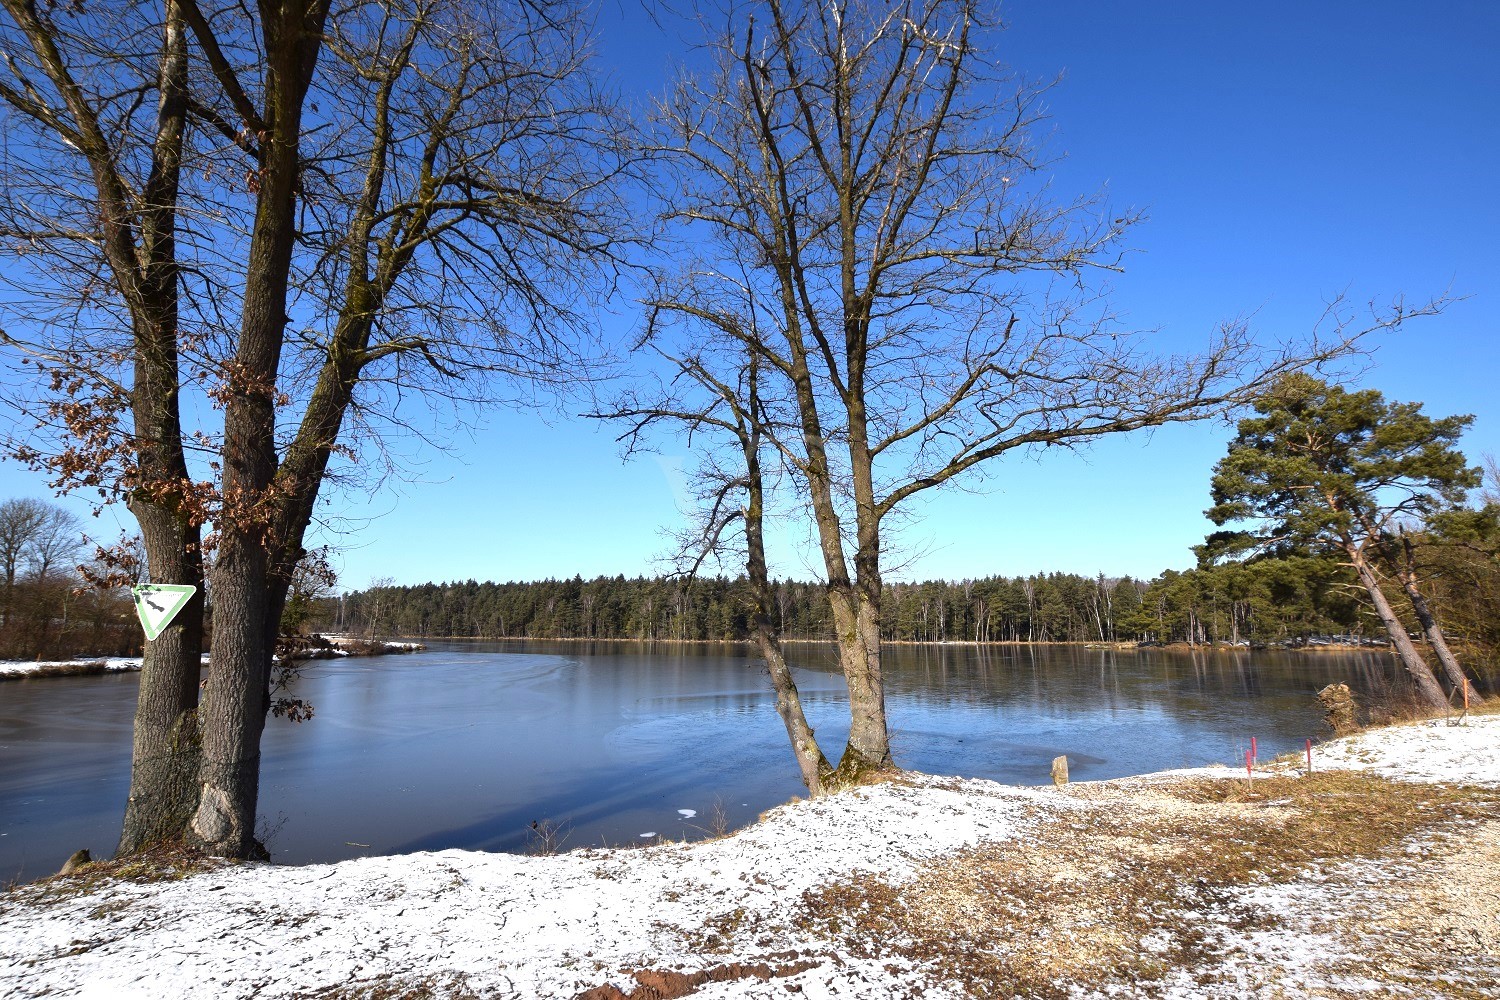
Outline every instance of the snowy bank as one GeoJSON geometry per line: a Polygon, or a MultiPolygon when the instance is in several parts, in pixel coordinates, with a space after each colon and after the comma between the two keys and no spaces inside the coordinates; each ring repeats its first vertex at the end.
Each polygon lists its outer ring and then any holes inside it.
{"type": "Polygon", "coordinates": [[[139,671],[142,667],[142,657],[79,657],[70,660],[60,661],[18,661],[14,660],[0,661],[0,680],[60,676],[95,675],[109,673],[139,671]]]}
{"type": "MultiPolygon", "coordinates": [[[[66,676],[95,675],[109,673],[138,671],[142,669],[142,657],[78,657],[63,661],[28,661],[10,660],[0,661],[0,680],[66,676]]],[[[313,640],[322,640],[321,644],[304,647],[297,651],[295,659],[304,660],[411,653],[426,649],[422,643],[361,640],[342,636],[313,636],[313,640]]],[[[203,654],[202,663],[207,666],[208,656],[203,654]]]]}
{"type": "MultiPolygon", "coordinates": [[[[1166,796],[1162,777],[1036,789],[910,774],[901,780],[774,808],[756,825],[719,840],[537,857],[446,851],[309,866],[223,865],[173,881],[142,883],[72,877],[15,890],[0,898],[0,995],[187,997],[418,995],[610,1000],[620,997],[950,997],[1000,995],[964,982],[954,950],[919,946],[905,929],[937,918],[940,937],[962,932],[1018,969],[1031,953],[1051,958],[1074,933],[1048,935],[1060,904],[1086,929],[1122,884],[1094,880],[1089,865],[1124,844],[1124,876],[1183,849],[1154,831],[1180,821],[1227,832],[1226,822],[1265,823],[1280,801],[1231,803],[1166,796]],[[1010,888],[983,901],[962,887],[1038,885],[1034,896],[1010,888]],[[1011,922],[999,938],[984,933],[998,913],[1011,922]]],[[[1402,877],[1422,921],[1443,910],[1421,887],[1455,886],[1443,852],[1453,836],[1443,815],[1431,815],[1432,831],[1404,839],[1390,858],[1300,866],[1290,875],[1255,874],[1233,891],[1192,894],[1191,878],[1156,902],[1162,921],[1118,942],[1103,978],[1071,987],[1073,996],[1293,996],[1352,989],[1377,972],[1351,960],[1363,940],[1337,921],[1340,912],[1370,917],[1371,901],[1402,877]]],[[[1436,723],[1373,732],[1318,748],[1318,769],[1356,769],[1415,782],[1500,783],[1500,717],[1487,715],[1454,727],[1436,723]]],[[[1500,990],[1500,933],[1494,933],[1497,893],[1451,910],[1478,945],[1446,957],[1443,970],[1478,991],[1500,990]]],[[[1499,813],[1465,826],[1464,847],[1500,861],[1499,813]]],[[[1381,954],[1382,968],[1402,968],[1405,996],[1435,996],[1409,968],[1416,958],[1381,954]]],[[[1301,781],[1266,768],[1262,788],[1301,781]]]]}
{"type": "Polygon", "coordinates": [[[357,656],[372,656],[411,653],[425,650],[425,645],[415,642],[402,642],[366,639],[334,634],[315,634],[291,640],[283,638],[282,642],[295,642],[293,658],[299,660],[325,659],[357,656]]]}

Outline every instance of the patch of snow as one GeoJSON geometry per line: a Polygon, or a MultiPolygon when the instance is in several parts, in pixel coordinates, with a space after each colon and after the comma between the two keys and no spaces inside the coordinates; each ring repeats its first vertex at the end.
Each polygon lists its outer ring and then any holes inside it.
{"type": "Polygon", "coordinates": [[[449,851],[298,867],[245,864],[156,885],[110,884],[72,899],[27,906],[29,890],[19,890],[0,913],[0,992],[74,994],[86,989],[191,997],[288,996],[379,976],[411,973],[460,975],[471,993],[509,997],[567,998],[608,981],[629,986],[624,970],[648,967],[700,969],[726,962],[768,960],[777,953],[803,949],[819,966],[792,979],[726,984],[700,992],[702,996],[784,996],[786,983],[800,984],[808,996],[877,998],[904,994],[886,963],[865,963],[820,953],[821,939],[780,935],[772,946],[738,941],[730,953],[706,955],[691,935],[715,916],[739,912],[786,928],[805,891],[860,870],[906,879],[923,859],[985,840],[1017,838],[1040,808],[1070,808],[1072,801],[1051,791],[919,777],[910,785],[882,785],[776,808],[763,822],[722,840],[624,850],[583,850],[550,858],[449,851]]]}
{"type": "MultiPolygon", "coordinates": [[[[101,883],[73,897],[48,895],[43,887],[21,889],[0,898],[0,995],[222,998],[287,997],[338,988],[353,994],[404,982],[455,982],[455,991],[485,996],[565,1000],[607,982],[630,989],[629,970],[648,968],[695,971],[733,962],[785,963],[788,952],[816,965],[790,978],[705,984],[694,998],[801,996],[877,1000],[913,995],[958,996],[931,987],[914,961],[891,953],[872,961],[831,952],[829,942],[799,921],[804,893],[865,871],[897,884],[913,877],[923,861],[982,843],[1024,843],[1039,820],[1090,805],[1056,789],[1003,786],[992,782],[911,775],[904,780],[776,807],[756,825],[719,840],[532,857],[451,850],[291,868],[247,863],[157,884],[101,883]],[[702,941],[708,927],[721,936],[711,950],[702,941]]],[[[1205,936],[1224,953],[1224,978],[1209,988],[1171,972],[1160,996],[1269,996],[1289,981],[1315,993],[1329,984],[1358,991],[1357,967],[1335,975],[1327,970],[1350,945],[1318,917],[1339,894],[1361,891],[1309,875],[1288,885],[1248,887],[1230,905],[1203,913],[1205,936]],[[1247,929],[1237,915],[1247,909],[1290,915],[1283,931],[1247,929]]],[[[1361,767],[1405,779],[1500,782],[1500,717],[1480,717],[1464,723],[1377,731],[1320,748],[1316,765],[1361,767]]],[[[1378,872],[1360,884],[1389,888],[1378,872]]]]}
{"type": "MultiPolygon", "coordinates": [[[[1347,737],[1313,746],[1313,769],[1367,770],[1386,778],[1417,782],[1470,784],[1489,787],[1500,786],[1500,715],[1481,715],[1453,721],[1440,719],[1369,730],[1347,737]]],[[[1244,765],[1214,765],[1166,770],[1119,781],[1151,781],[1193,777],[1246,779],[1244,765]]],[[[1292,775],[1305,773],[1304,759],[1299,755],[1297,761],[1265,761],[1256,763],[1255,775],[1292,775]]]]}
{"type": "Polygon", "coordinates": [[[678,809],[677,811],[679,815],[685,819],[693,818],[697,815],[697,811],[693,809],[678,809]]]}
{"type": "Polygon", "coordinates": [[[1497,762],[1497,752],[1500,748],[1500,715],[1469,716],[1461,721],[1440,719],[1367,731],[1314,749],[1314,767],[1323,766],[1354,770],[1369,770],[1381,776],[1401,780],[1440,783],[1461,783],[1495,787],[1500,786],[1500,766],[1497,762]]]}

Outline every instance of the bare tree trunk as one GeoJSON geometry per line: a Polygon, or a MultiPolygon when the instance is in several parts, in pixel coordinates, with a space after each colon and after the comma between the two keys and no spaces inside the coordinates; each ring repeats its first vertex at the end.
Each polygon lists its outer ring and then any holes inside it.
{"type": "MultiPolygon", "coordinates": [[[[771,621],[771,595],[763,532],[763,478],[760,463],[759,422],[752,419],[748,436],[742,439],[747,463],[749,501],[745,514],[747,549],[747,569],[755,595],[754,621],[758,645],[765,660],[777,695],[776,707],[787,731],[804,783],[813,797],[825,794],[832,772],[832,768],[806,719],[795,680],[785,659],[778,635],[771,621]]],[[[752,398],[752,407],[758,406],[758,399],[752,398]]],[[[752,360],[752,379],[756,368],[752,360]]]]}
{"type": "Polygon", "coordinates": [[[1484,704],[1485,700],[1468,679],[1446,641],[1444,634],[1420,591],[1412,574],[1404,572],[1397,574],[1408,600],[1430,646],[1435,652],[1450,683],[1461,692],[1467,688],[1467,702],[1472,705],[1484,704]]]}
{"type": "Polygon", "coordinates": [[[1422,699],[1434,707],[1443,708],[1449,703],[1431,670],[1412,643],[1404,627],[1385,598],[1378,579],[1361,550],[1353,543],[1346,543],[1345,549],[1389,636],[1394,643],[1403,666],[1415,683],[1422,699]]]}
{"type": "Polygon", "coordinates": [[[201,758],[197,716],[204,610],[203,577],[198,529],[157,506],[132,503],[146,546],[152,581],[195,585],[198,592],[156,639],[146,643],[133,732],[131,780],[118,850],[121,854],[136,851],[159,841],[180,839],[197,803],[197,774],[201,758]]]}
{"type": "Polygon", "coordinates": [[[889,769],[893,766],[889,741],[881,663],[880,609],[861,589],[856,595],[852,618],[856,642],[846,653],[842,650],[850,701],[851,725],[849,740],[838,767],[840,783],[847,784],[856,781],[867,772],[889,769]]]}
{"type": "MultiPolygon", "coordinates": [[[[802,423],[802,435],[808,458],[803,474],[807,483],[827,575],[826,589],[833,618],[840,662],[849,692],[851,719],[850,737],[836,772],[838,785],[849,784],[865,772],[891,767],[891,760],[880,669],[879,621],[880,617],[878,519],[861,515],[856,557],[857,581],[850,581],[839,515],[835,504],[824,435],[789,281],[783,288],[789,329],[788,341],[795,362],[792,374],[802,423]],[[872,585],[874,598],[867,596],[872,585]]],[[[857,492],[864,498],[860,505],[874,509],[868,490],[869,463],[855,472],[857,492]],[[858,480],[865,477],[864,490],[858,480]]]]}
{"type": "Polygon", "coordinates": [[[165,631],[145,645],[133,734],[131,779],[118,852],[134,852],[159,841],[180,839],[197,801],[197,771],[200,761],[197,711],[204,621],[204,581],[199,520],[187,510],[192,491],[182,447],[177,340],[179,323],[175,229],[183,137],[186,126],[188,57],[185,25],[176,3],[167,3],[159,78],[160,100],[151,176],[146,186],[140,230],[141,257],[145,260],[135,284],[134,382],[130,396],[137,443],[138,487],[127,503],[139,523],[151,582],[192,585],[198,590],[165,631]]]}
{"type": "Polygon", "coordinates": [[[753,619],[757,645],[766,664],[776,693],[776,709],[786,728],[803,781],[813,798],[827,792],[833,769],[815,738],[814,731],[806,719],[795,680],[785,659],[777,631],[771,620],[772,599],[763,535],[763,482],[759,459],[758,430],[751,430],[748,437],[742,439],[747,461],[749,502],[744,514],[747,548],[747,571],[755,598],[753,619]]]}
{"type": "Polygon", "coordinates": [[[815,739],[814,731],[806,719],[796,684],[778,639],[769,627],[769,620],[763,621],[757,615],[756,628],[756,643],[767,665],[776,695],[776,709],[786,728],[804,784],[814,798],[826,794],[834,770],[815,739]]]}
{"type": "Polygon", "coordinates": [[[290,264],[296,236],[295,211],[299,169],[302,109],[321,47],[327,0],[310,0],[306,4],[262,10],[267,82],[255,225],[248,256],[239,343],[228,373],[224,422],[223,525],[213,576],[216,605],[208,695],[202,712],[203,752],[200,801],[189,830],[197,845],[214,854],[235,857],[265,857],[264,848],[254,840],[262,734],[269,705],[271,669],[280,600],[272,592],[272,484],[277,468],[275,440],[275,390],[286,325],[290,264]]]}
{"type": "Polygon", "coordinates": [[[881,671],[880,611],[878,604],[870,601],[862,588],[857,588],[844,581],[843,586],[829,586],[828,595],[836,630],[841,668],[845,677],[850,703],[850,735],[836,771],[836,786],[841,787],[857,782],[864,773],[892,768],[881,671]]]}

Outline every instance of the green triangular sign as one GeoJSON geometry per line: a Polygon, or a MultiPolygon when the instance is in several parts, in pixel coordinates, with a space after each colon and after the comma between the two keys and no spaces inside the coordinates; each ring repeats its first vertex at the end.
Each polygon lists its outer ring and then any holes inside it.
{"type": "Polygon", "coordinates": [[[175,617],[194,595],[197,589],[194,585],[145,584],[132,587],[132,593],[138,617],[142,624],[148,640],[155,640],[170,624],[175,617]]]}

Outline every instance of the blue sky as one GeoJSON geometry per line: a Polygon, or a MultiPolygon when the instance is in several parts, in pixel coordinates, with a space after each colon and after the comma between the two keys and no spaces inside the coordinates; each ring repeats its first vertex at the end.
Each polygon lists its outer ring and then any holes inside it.
{"type": "MultiPolygon", "coordinates": [[[[1131,326],[1149,330],[1165,351],[1200,344],[1218,322],[1244,315],[1269,338],[1305,334],[1334,295],[1360,302],[1451,293],[1466,298],[1396,334],[1384,335],[1357,382],[1399,400],[1420,400],[1433,415],[1472,413],[1478,417],[1463,446],[1471,459],[1500,451],[1500,356],[1493,317],[1500,313],[1500,201],[1494,181],[1500,148],[1500,5],[1478,2],[1422,4],[1371,2],[1226,4],[1017,0],[1003,7],[1002,57],[1028,77],[1062,77],[1049,96],[1059,194],[1107,189],[1110,202],[1147,211],[1111,299],[1131,326]]],[[[677,524],[682,449],[623,462],[611,430],[561,414],[494,412],[473,433],[457,433],[448,454],[406,451],[415,475],[369,496],[335,497],[322,509],[346,526],[335,538],[343,586],[354,590],[384,575],[403,581],[652,573],[666,546],[660,531],[677,524]]],[[[1110,441],[1085,454],[1004,460],[981,492],[950,491],[914,508],[887,563],[900,579],[1059,571],[1145,575],[1192,563],[1188,547],[1203,539],[1209,474],[1232,431],[1223,426],[1194,426],[1110,441]]],[[[660,31],[633,6],[611,6],[601,14],[601,56],[622,91],[637,96],[660,86],[691,30],[660,31]]],[[[48,495],[40,479],[10,464],[0,466],[0,496],[48,495]]],[[[783,544],[777,572],[805,578],[813,575],[792,544],[783,544]]],[[[634,324],[627,302],[604,325],[618,335],[634,324]]]]}

